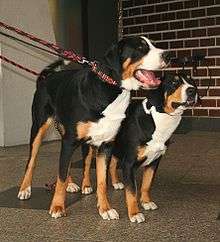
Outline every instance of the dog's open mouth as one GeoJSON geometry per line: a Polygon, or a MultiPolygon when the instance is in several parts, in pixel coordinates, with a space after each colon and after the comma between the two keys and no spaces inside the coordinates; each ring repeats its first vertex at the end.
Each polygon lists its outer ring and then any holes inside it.
{"type": "Polygon", "coordinates": [[[191,100],[187,100],[186,102],[172,102],[172,106],[175,110],[176,109],[181,106],[186,107],[191,107],[195,105],[196,101],[195,99],[189,99],[191,100]]]}
{"type": "Polygon", "coordinates": [[[143,87],[154,88],[158,87],[160,85],[161,81],[160,79],[156,78],[155,74],[151,71],[150,71],[143,69],[139,69],[135,71],[134,76],[137,80],[143,84],[143,87]]]}

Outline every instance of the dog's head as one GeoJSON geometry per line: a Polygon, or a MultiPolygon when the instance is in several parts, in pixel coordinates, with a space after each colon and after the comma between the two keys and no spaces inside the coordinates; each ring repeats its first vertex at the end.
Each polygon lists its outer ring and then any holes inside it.
{"type": "Polygon", "coordinates": [[[163,100],[163,110],[167,113],[171,115],[175,115],[182,114],[184,110],[188,107],[195,105],[197,103],[199,95],[198,96],[198,91],[196,86],[195,83],[191,77],[181,74],[182,75],[177,75],[165,74],[162,78],[161,89],[163,100]]]}
{"type": "Polygon", "coordinates": [[[161,49],[157,48],[152,44],[150,40],[145,37],[130,37],[122,39],[118,44],[112,46],[107,52],[104,58],[105,63],[113,70],[114,76],[119,83],[120,87],[130,90],[138,90],[139,88],[148,89],[152,89],[158,87],[161,81],[155,77],[153,71],[166,67],[169,63],[170,59],[170,55],[168,51],[161,49]]]}

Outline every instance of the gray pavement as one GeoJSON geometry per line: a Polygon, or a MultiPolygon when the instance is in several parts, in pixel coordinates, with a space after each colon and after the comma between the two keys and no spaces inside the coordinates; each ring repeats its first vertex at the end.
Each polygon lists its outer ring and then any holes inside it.
{"type": "MultiPolygon", "coordinates": [[[[19,201],[16,197],[19,183],[23,174],[28,152],[28,146],[21,146],[6,148],[0,148],[0,160],[1,164],[0,175],[0,241],[99,241],[206,241],[220,241],[220,222],[217,218],[220,214],[220,133],[202,132],[190,132],[186,134],[177,134],[173,137],[171,146],[161,162],[152,191],[153,198],[160,209],[153,211],[145,211],[146,221],[141,224],[132,224],[127,217],[123,191],[115,191],[109,186],[109,195],[112,205],[120,213],[120,219],[116,221],[103,221],[96,211],[96,195],[68,194],[67,205],[67,217],[57,219],[51,219],[47,211],[52,195],[44,189],[44,184],[55,180],[57,172],[60,143],[56,142],[47,143],[42,146],[38,158],[38,163],[33,183],[33,190],[31,199],[27,201],[19,201]]],[[[82,168],[80,152],[78,150],[73,157],[73,166],[71,172],[76,183],[80,185],[82,176],[82,168]]],[[[92,168],[92,179],[95,189],[95,170],[92,168]]],[[[140,178],[141,171],[138,175],[140,178]]]]}

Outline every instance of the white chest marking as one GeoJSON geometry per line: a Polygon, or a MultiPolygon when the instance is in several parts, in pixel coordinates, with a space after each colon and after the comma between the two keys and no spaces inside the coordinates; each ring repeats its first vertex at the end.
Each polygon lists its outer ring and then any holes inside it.
{"type": "Polygon", "coordinates": [[[99,147],[103,142],[107,142],[112,140],[116,135],[123,119],[125,118],[125,112],[129,104],[130,100],[130,91],[126,90],[123,90],[121,94],[110,104],[106,107],[106,109],[101,113],[105,116],[98,121],[98,122],[92,124],[87,135],[92,138],[87,142],[99,147]]]}
{"type": "Polygon", "coordinates": [[[144,154],[145,156],[146,154],[147,158],[142,165],[143,166],[149,165],[152,162],[158,158],[162,155],[165,154],[167,148],[165,144],[166,142],[171,136],[179,124],[181,120],[181,115],[178,115],[172,116],[165,113],[160,113],[156,111],[155,107],[153,107],[149,110],[147,110],[145,104],[143,103],[144,108],[146,113],[151,113],[152,116],[156,127],[151,139],[147,144],[144,154]]]}

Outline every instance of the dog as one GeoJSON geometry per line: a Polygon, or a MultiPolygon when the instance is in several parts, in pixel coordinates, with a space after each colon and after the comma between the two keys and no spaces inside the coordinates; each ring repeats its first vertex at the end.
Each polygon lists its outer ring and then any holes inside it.
{"type": "Polygon", "coordinates": [[[111,207],[107,198],[106,183],[106,165],[112,154],[113,141],[117,133],[122,121],[125,117],[125,113],[130,101],[130,91],[132,90],[156,88],[160,84],[160,80],[155,77],[153,71],[159,69],[166,67],[170,59],[168,51],[156,48],[147,37],[130,37],[121,40],[107,51],[103,59],[97,66],[105,73],[117,81],[117,85],[114,86],[104,82],[88,67],[78,71],[76,73],[71,70],[57,71],[56,73],[55,68],[61,64],[57,62],[42,72],[37,81],[37,86],[32,105],[32,124],[30,142],[30,155],[27,163],[24,177],[17,197],[22,200],[30,198],[31,194],[31,186],[36,157],[42,140],[48,128],[55,122],[58,129],[61,135],[61,149],[59,161],[59,169],[55,191],[50,207],[49,212],[54,219],[66,215],[65,202],[67,184],[71,180],[68,175],[71,157],[75,149],[82,143],[86,143],[96,148],[97,188],[98,211],[103,219],[118,219],[119,216],[116,210],[111,207]]]}
{"type": "MultiPolygon", "coordinates": [[[[194,81],[189,77],[185,75],[176,75],[166,74],[162,79],[160,86],[155,90],[148,90],[147,97],[142,102],[138,101],[130,104],[126,112],[126,118],[124,119],[114,142],[113,155],[111,160],[109,169],[113,187],[116,189],[123,189],[125,184],[126,201],[128,210],[128,214],[130,221],[139,223],[145,221],[145,217],[140,211],[138,207],[136,182],[135,177],[136,170],[140,167],[144,168],[142,181],[140,202],[142,207],[146,210],[152,210],[157,209],[157,205],[151,200],[150,193],[151,185],[160,161],[162,157],[165,153],[171,136],[178,126],[181,120],[183,112],[187,108],[196,104],[199,99],[197,88],[194,81]],[[119,160],[122,167],[123,179],[124,184],[118,180],[117,165],[119,160]]],[[[93,150],[84,147],[83,157],[85,162],[82,186],[82,193],[87,194],[92,192],[89,173],[93,150]]]]}

